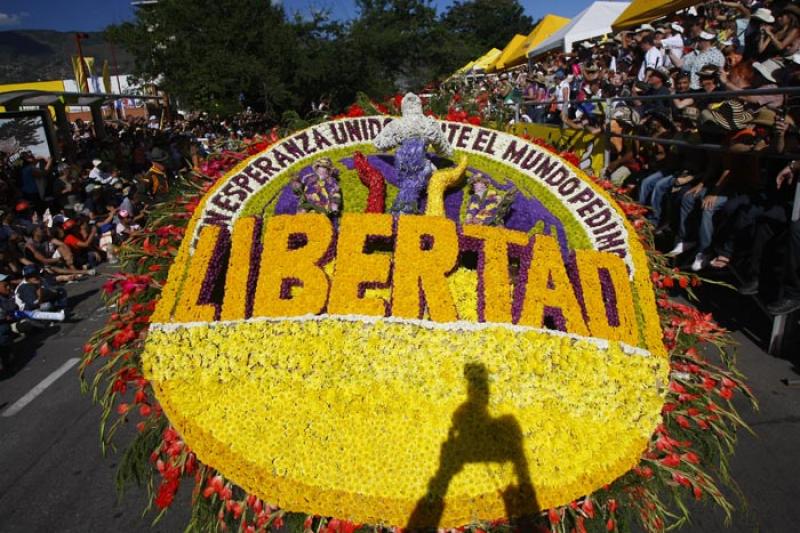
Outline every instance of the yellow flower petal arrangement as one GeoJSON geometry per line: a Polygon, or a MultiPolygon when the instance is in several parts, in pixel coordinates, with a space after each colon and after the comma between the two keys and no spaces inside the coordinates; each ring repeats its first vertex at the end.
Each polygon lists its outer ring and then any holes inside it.
{"type": "MultiPolygon", "coordinates": [[[[424,161],[400,161],[414,151],[378,152],[371,143],[391,119],[368,117],[326,122],[295,134],[244,160],[215,182],[193,208],[185,232],[163,228],[162,246],[182,237],[162,287],[146,275],[115,281],[111,288],[150,304],[135,304],[127,326],[121,318],[98,338],[117,351],[87,346],[87,362],[115,353],[102,372],[113,372],[112,399],[136,385],[141,442],[159,441],[149,457],[163,479],[153,500],[160,509],[170,506],[182,475],[196,476],[192,525],[200,529],[264,530],[296,515],[308,518],[296,529],[352,532],[359,523],[379,528],[501,528],[533,522],[560,532],[600,516],[609,531],[617,527],[618,500],[638,509],[647,530],[663,530],[663,514],[652,514],[655,489],[648,481],[706,491],[719,501],[725,501],[691,454],[674,451],[688,444],[668,436],[666,427],[685,426],[671,400],[703,401],[703,395],[689,392],[723,383],[723,398],[740,385],[733,373],[721,374],[694,363],[677,363],[667,350],[685,341],[670,327],[664,333],[648,256],[625,212],[608,191],[546,148],[506,134],[465,124],[440,123],[455,149],[451,158],[423,152],[424,161]],[[378,212],[400,196],[419,212],[378,212]],[[307,201],[301,207],[291,185],[302,181],[307,201]],[[428,184],[417,199],[405,178],[428,184]],[[325,209],[326,191],[336,191],[336,209],[325,209]]],[[[143,269],[158,272],[149,239],[136,259],[143,269]]],[[[116,408],[124,420],[134,403],[116,408]]],[[[696,424],[714,424],[713,413],[696,424]]]]}

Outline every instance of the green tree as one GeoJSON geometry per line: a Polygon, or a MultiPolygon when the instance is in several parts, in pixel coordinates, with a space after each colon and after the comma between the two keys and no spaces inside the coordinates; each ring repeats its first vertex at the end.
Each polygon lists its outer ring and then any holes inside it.
{"type": "Polygon", "coordinates": [[[138,11],[136,20],[107,28],[107,38],[123,46],[134,55],[136,75],[144,79],[154,80],[185,107],[224,113],[238,110],[240,97],[259,98],[268,111],[277,111],[293,104],[294,94],[286,80],[291,79],[292,63],[297,47],[295,28],[287,22],[283,7],[259,0],[162,0],[156,4],[145,6],[138,11]]]}
{"type": "Polygon", "coordinates": [[[524,14],[524,9],[518,0],[456,0],[453,4],[442,16],[443,25],[450,36],[448,55],[458,59],[459,66],[485,53],[493,47],[503,48],[515,34],[527,34],[533,29],[533,18],[524,14]]]}

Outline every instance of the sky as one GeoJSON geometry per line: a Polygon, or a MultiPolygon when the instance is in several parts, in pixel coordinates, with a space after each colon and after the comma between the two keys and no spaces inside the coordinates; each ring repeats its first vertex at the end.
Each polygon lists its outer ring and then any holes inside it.
{"type": "MultiPolygon", "coordinates": [[[[98,31],[110,24],[117,23],[133,18],[134,9],[129,0],[0,0],[0,30],[25,29],[47,29],[65,31],[98,31]]],[[[351,0],[282,0],[289,13],[297,11],[304,15],[315,9],[327,9],[335,18],[342,19],[352,18],[356,15],[355,2],[351,0]]],[[[571,17],[590,4],[592,0],[560,0],[556,2],[544,0],[520,0],[527,13],[535,19],[548,13],[571,17]]],[[[441,10],[450,4],[452,0],[434,0],[434,4],[441,10]]]]}

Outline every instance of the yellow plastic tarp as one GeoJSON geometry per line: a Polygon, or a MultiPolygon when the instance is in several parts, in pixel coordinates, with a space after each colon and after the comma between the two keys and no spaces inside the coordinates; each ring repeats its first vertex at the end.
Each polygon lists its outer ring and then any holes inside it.
{"type": "Polygon", "coordinates": [[[512,54],[526,38],[526,35],[516,34],[509,42],[503,50],[501,54],[495,62],[487,68],[486,72],[493,72],[497,70],[503,70],[508,59],[512,54]]]}
{"type": "Polygon", "coordinates": [[[532,50],[542,42],[570,22],[569,18],[562,17],[555,15],[547,14],[525,39],[506,62],[504,68],[512,67],[525,62],[529,51],[532,50]]]}
{"type": "Polygon", "coordinates": [[[612,24],[612,29],[615,31],[636,27],[662,17],[675,14],[678,11],[692,6],[701,3],[702,0],[633,0],[626,10],[622,12],[618,18],[612,24]]]}
{"type": "MultiPolygon", "coordinates": [[[[21,83],[1,84],[0,87],[0,93],[19,91],[26,91],[30,90],[43,91],[62,92],[65,90],[63,80],[54,80],[52,81],[26,82],[21,83]]],[[[0,111],[5,111],[4,107],[0,105],[0,111]]]]}
{"type": "Polygon", "coordinates": [[[483,56],[476,61],[472,68],[473,71],[480,72],[485,72],[487,68],[495,62],[499,58],[502,53],[502,51],[496,48],[493,48],[483,56]]]}
{"type": "Polygon", "coordinates": [[[465,74],[471,70],[475,63],[475,61],[471,61],[455,73],[460,74],[465,74]]]}

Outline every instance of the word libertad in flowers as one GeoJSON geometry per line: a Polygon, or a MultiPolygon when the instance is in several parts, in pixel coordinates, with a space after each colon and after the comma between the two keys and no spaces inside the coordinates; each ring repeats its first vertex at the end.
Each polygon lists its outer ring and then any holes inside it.
{"type": "Polygon", "coordinates": [[[175,322],[234,320],[256,317],[284,317],[322,314],[380,316],[450,322],[460,320],[447,277],[457,269],[460,255],[469,251],[478,255],[477,311],[480,322],[508,323],[539,328],[548,322],[571,334],[619,340],[635,346],[639,340],[633,312],[634,306],[626,265],[618,255],[594,250],[577,250],[573,261],[566,262],[555,238],[545,235],[533,236],[506,228],[465,224],[459,228],[453,221],[443,217],[365,213],[344,213],[338,228],[323,214],[276,215],[268,220],[262,239],[260,218],[246,216],[237,220],[232,232],[214,225],[204,226],[187,270],[188,279],[201,281],[185,287],[175,312],[175,322]],[[223,300],[213,303],[211,294],[225,277],[223,300]],[[389,289],[389,297],[368,294],[369,289],[389,289]],[[330,278],[325,267],[330,262],[336,264],[330,278]],[[224,254],[230,258],[227,268],[220,259],[224,254]]]}
{"type": "MultiPolygon", "coordinates": [[[[597,250],[610,252],[624,258],[627,254],[627,232],[621,219],[594,188],[580,179],[564,160],[523,140],[491,130],[463,123],[441,122],[440,126],[448,141],[455,148],[465,152],[488,156],[530,175],[552,192],[585,227],[597,250]]],[[[299,161],[330,149],[358,145],[374,141],[391,121],[393,117],[365,117],[328,122],[296,133],[249,160],[221,187],[210,196],[202,214],[202,223],[208,225],[229,226],[243,207],[264,185],[299,161]]]]}

